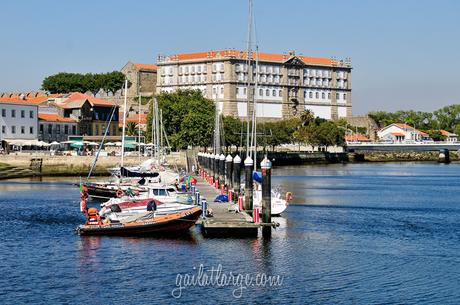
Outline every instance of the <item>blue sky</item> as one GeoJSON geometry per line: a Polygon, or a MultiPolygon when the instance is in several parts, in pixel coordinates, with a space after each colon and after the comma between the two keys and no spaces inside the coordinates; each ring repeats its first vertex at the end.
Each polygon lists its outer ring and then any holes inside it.
{"type": "MultiPolygon", "coordinates": [[[[460,102],[459,78],[460,66],[460,1],[391,0],[387,1],[336,1],[255,0],[258,43],[261,51],[280,53],[295,49],[298,54],[322,57],[353,58],[353,112],[358,115],[373,110],[387,110],[410,109],[430,111],[443,106],[460,102]]],[[[169,54],[227,48],[245,49],[247,30],[247,0],[199,0],[155,1],[81,0],[77,1],[45,0],[37,1],[24,0],[20,1],[4,1],[0,4],[3,24],[0,28],[0,92],[38,90],[45,76],[59,72],[102,72],[118,70],[129,60],[154,64],[157,54],[169,54]]]]}

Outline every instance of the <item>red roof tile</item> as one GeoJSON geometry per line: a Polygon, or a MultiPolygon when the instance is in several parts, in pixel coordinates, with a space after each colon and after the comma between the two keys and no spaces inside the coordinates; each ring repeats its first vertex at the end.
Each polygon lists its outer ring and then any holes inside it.
{"type": "Polygon", "coordinates": [[[370,139],[364,136],[359,134],[354,134],[356,135],[345,135],[345,140],[348,141],[358,141],[365,142],[370,141],[370,139]]]}
{"type": "Polygon", "coordinates": [[[70,118],[66,118],[61,116],[57,114],[49,113],[39,113],[37,117],[41,120],[53,122],[65,122],[69,123],[76,122],[76,120],[70,118]]]}
{"type": "Polygon", "coordinates": [[[139,69],[144,70],[151,70],[156,71],[157,69],[157,65],[153,64],[146,64],[134,63],[134,66],[139,69]]]}
{"type": "Polygon", "coordinates": [[[12,103],[26,105],[36,105],[33,103],[31,103],[27,100],[22,99],[15,97],[3,97],[1,98],[0,99],[0,103],[12,103]]]}
{"type": "Polygon", "coordinates": [[[62,104],[59,106],[63,106],[63,108],[66,108],[65,105],[71,102],[81,100],[88,100],[91,105],[94,106],[113,106],[116,104],[112,102],[111,101],[102,99],[87,95],[84,94],[79,92],[74,92],[69,95],[63,102],[57,104],[62,104]]]}
{"type": "MultiPolygon", "coordinates": [[[[180,61],[190,60],[211,58],[228,57],[234,57],[247,58],[248,53],[247,51],[231,50],[221,50],[219,51],[198,52],[192,53],[183,53],[169,56],[171,60],[180,61]]],[[[259,59],[266,61],[276,61],[283,62],[289,59],[291,56],[287,54],[267,53],[262,52],[258,52],[259,59]]],[[[331,58],[322,58],[303,56],[296,56],[307,64],[311,64],[332,65],[334,62],[331,58]]],[[[252,58],[256,58],[257,54],[254,51],[252,54],[252,58]]]]}

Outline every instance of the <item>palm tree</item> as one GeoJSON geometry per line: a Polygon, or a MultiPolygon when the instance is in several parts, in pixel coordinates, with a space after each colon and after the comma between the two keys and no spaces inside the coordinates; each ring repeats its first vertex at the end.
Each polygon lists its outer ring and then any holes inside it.
{"type": "Polygon", "coordinates": [[[137,124],[134,122],[128,122],[126,126],[126,135],[130,136],[134,136],[137,135],[138,131],[137,124]]]}

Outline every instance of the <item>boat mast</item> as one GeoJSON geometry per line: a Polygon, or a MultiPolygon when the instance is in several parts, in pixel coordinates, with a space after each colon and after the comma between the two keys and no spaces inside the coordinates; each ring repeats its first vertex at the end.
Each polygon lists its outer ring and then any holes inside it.
{"type": "Polygon", "coordinates": [[[252,19],[252,9],[253,5],[252,0],[249,0],[248,30],[247,45],[247,77],[248,75],[247,84],[247,122],[246,145],[246,155],[251,157],[250,142],[250,134],[251,130],[250,125],[250,98],[254,96],[254,92],[251,91],[252,71],[251,67],[252,45],[252,24],[253,26],[252,19]]]}
{"type": "Polygon", "coordinates": [[[254,142],[250,145],[253,146],[254,152],[254,171],[258,170],[257,169],[257,117],[256,119],[257,111],[257,101],[256,94],[258,94],[258,85],[259,71],[258,62],[259,60],[258,47],[256,43],[256,47],[255,56],[256,58],[255,63],[256,75],[255,73],[254,89],[253,112],[253,124],[252,131],[253,129],[252,138],[252,142],[254,142]]]}
{"type": "Polygon", "coordinates": [[[125,78],[124,103],[123,119],[122,134],[122,141],[121,160],[121,167],[123,167],[124,163],[124,154],[125,136],[126,119],[127,105],[127,92],[128,80],[129,79],[125,78]]]}
{"type": "MultiPolygon", "coordinates": [[[[140,146],[141,138],[141,121],[140,117],[141,109],[141,95],[140,90],[139,91],[138,116],[138,139],[139,163],[141,160],[141,144],[140,146]]],[[[140,86],[139,86],[139,89],[142,87],[140,86]]]]}

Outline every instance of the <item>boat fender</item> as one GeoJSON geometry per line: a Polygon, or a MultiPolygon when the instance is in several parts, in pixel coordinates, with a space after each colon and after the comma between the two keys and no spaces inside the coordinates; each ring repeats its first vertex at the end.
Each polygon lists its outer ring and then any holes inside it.
{"type": "Polygon", "coordinates": [[[116,193],[116,196],[119,198],[123,197],[124,193],[123,190],[119,189],[118,189],[116,193]]]}
{"type": "Polygon", "coordinates": [[[286,195],[286,202],[290,202],[288,201],[292,200],[293,197],[292,192],[287,192],[286,195]]]}
{"type": "Polygon", "coordinates": [[[110,210],[115,213],[120,213],[121,211],[121,209],[119,205],[118,204],[114,204],[110,206],[110,210]]]}
{"type": "Polygon", "coordinates": [[[157,210],[157,206],[156,201],[153,200],[149,202],[147,206],[147,211],[155,211],[157,210]]]}

